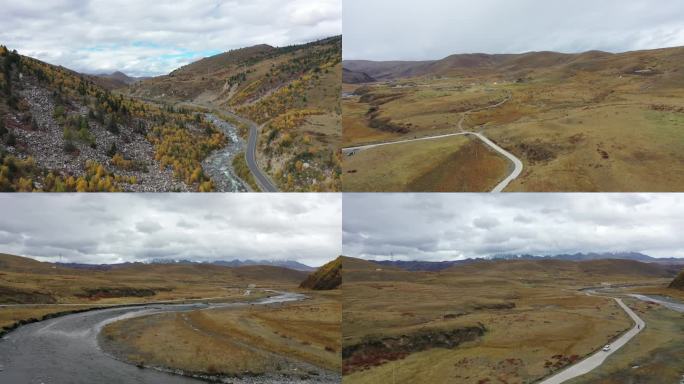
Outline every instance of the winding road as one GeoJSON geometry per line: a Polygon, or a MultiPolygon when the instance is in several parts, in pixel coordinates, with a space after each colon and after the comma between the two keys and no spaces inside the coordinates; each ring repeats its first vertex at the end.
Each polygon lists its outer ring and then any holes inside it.
{"type": "Polygon", "coordinates": [[[68,315],[23,326],[7,334],[0,342],[0,383],[50,384],[131,383],[201,383],[199,379],[172,374],[152,369],[142,369],[120,361],[104,353],[98,345],[97,336],[105,325],[119,320],[164,312],[184,312],[199,309],[230,307],[246,305],[262,305],[302,300],[307,297],[301,294],[278,292],[278,295],[246,303],[210,304],[205,303],[187,304],[152,304],[141,306],[103,309],[68,315]]]}
{"type": "Polygon", "coordinates": [[[248,142],[248,147],[246,153],[246,158],[247,164],[261,190],[265,192],[278,192],[278,190],[274,183],[260,170],[256,160],[256,146],[258,138],[258,131],[259,129],[255,123],[248,121],[250,128],[248,142]]]}
{"type": "Polygon", "coordinates": [[[617,351],[645,328],[645,322],[640,318],[627,306],[618,298],[613,298],[617,303],[629,316],[633,320],[635,324],[633,328],[623,334],[617,339],[612,342],[610,351],[603,351],[602,349],[579,362],[540,382],[540,384],[559,384],[583,375],[595,369],[604,363],[608,357],[617,351]]]}
{"type": "Polygon", "coordinates": [[[223,112],[237,120],[249,126],[249,131],[247,147],[245,154],[245,159],[250,170],[260,188],[264,192],[278,192],[278,189],[266,174],[262,172],[257,163],[256,158],[256,147],[257,145],[259,128],[256,123],[233,113],[227,112],[223,112]]]}
{"type": "Polygon", "coordinates": [[[479,132],[464,131],[463,124],[469,113],[500,107],[512,99],[512,95],[508,94],[506,98],[496,104],[471,110],[464,112],[458,123],[458,129],[461,131],[457,133],[447,134],[411,139],[395,141],[352,147],[342,149],[342,153],[347,156],[352,156],[359,152],[383,146],[394,145],[420,141],[433,140],[437,140],[450,137],[461,136],[473,136],[481,141],[486,145],[509,160],[514,165],[511,173],[494,188],[490,193],[501,193],[514,180],[519,177],[522,172],[524,167],[522,161],[511,153],[505,150],[479,132]]]}
{"type": "MultiPolygon", "coordinates": [[[[248,167],[261,191],[266,192],[279,192],[279,190],[266,174],[262,172],[257,163],[256,158],[256,149],[258,138],[259,127],[256,123],[250,120],[229,111],[221,110],[220,112],[233,118],[247,125],[249,129],[247,148],[245,152],[245,157],[248,167]]],[[[180,104],[182,105],[194,106],[211,110],[213,106],[188,102],[185,102],[180,104]]],[[[219,120],[215,115],[212,115],[214,119],[219,120]]],[[[230,123],[220,120],[224,123],[230,125],[230,123]]],[[[245,188],[248,186],[242,186],[245,188]]]]}

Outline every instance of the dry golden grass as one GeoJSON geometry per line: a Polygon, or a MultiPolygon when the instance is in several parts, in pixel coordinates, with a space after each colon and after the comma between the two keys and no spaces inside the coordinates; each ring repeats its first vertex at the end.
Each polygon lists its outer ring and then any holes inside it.
{"type": "Polygon", "coordinates": [[[661,284],[662,278],[649,272],[643,276],[638,268],[630,264],[618,269],[614,263],[530,262],[510,263],[488,263],[457,267],[437,273],[376,270],[345,265],[343,289],[343,346],[348,347],[370,338],[404,335],[426,330],[451,330],[482,324],[488,329],[481,339],[463,344],[453,349],[434,348],[410,354],[403,359],[385,363],[373,368],[354,372],[344,376],[344,383],[365,383],[384,382],[395,379],[397,383],[442,382],[477,383],[490,382],[526,383],[535,381],[558,369],[563,364],[580,358],[600,348],[633,324],[611,298],[589,296],[578,290],[583,287],[598,286],[604,283],[642,283],[661,284]]]}
{"type": "Polygon", "coordinates": [[[510,192],[633,191],[669,192],[684,190],[684,93],[675,80],[671,82],[651,77],[619,75],[609,71],[595,72],[558,73],[551,70],[537,70],[531,80],[520,84],[492,79],[490,75],[475,76],[469,75],[445,79],[419,78],[399,81],[400,87],[391,87],[387,84],[377,84],[370,87],[372,94],[382,95],[390,92],[402,96],[380,106],[380,115],[398,123],[411,124],[409,133],[403,135],[383,133],[368,127],[363,114],[369,107],[355,98],[344,99],[343,103],[350,116],[344,116],[344,145],[393,140],[397,137],[435,135],[455,130],[463,110],[493,103],[507,93],[512,93],[512,100],[500,107],[471,113],[463,126],[467,129],[483,129],[485,135],[522,160],[525,167],[523,174],[508,187],[510,192]],[[654,106],[665,106],[665,110],[654,110],[654,106]]]}
{"type": "Polygon", "coordinates": [[[167,301],[235,301],[244,300],[244,291],[250,284],[275,289],[295,289],[308,273],[275,267],[259,266],[235,268],[206,265],[137,265],[106,270],[78,270],[35,261],[31,259],[0,254],[0,292],[1,304],[43,304],[28,307],[24,306],[0,307],[0,327],[10,325],[16,321],[40,317],[46,314],[98,306],[167,301]],[[93,293],[89,290],[110,290],[119,293],[114,295],[93,293]],[[81,304],[73,307],[46,304],[81,304]]]}
{"type": "Polygon", "coordinates": [[[427,192],[467,192],[490,191],[508,172],[507,160],[499,156],[478,140],[463,136],[455,136],[442,139],[404,143],[370,149],[345,158],[343,164],[343,190],[350,192],[400,192],[404,191],[427,192]]]}
{"type": "Polygon", "coordinates": [[[366,116],[368,111],[369,105],[358,101],[358,97],[350,99],[346,98],[342,100],[342,128],[343,126],[342,143],[342,147],[348,147],[366,143],[372,143],[390,141],[395,138],[400,137],[400,135],[390,132],[381,131],[370,127],[366,116]]]}
{"type": "Polygon", "coordinates": [[[108,325],[103,332],[105,348],[133,362],[180,369],[185,371],[229,375],[262,374],[268,373],[301,375],[316,369],[339,371],[341,366],[340,353],[340,322],[341,306],[338,292],[316,293],[312,300],[282,305],[266,306],[252,306],[196,311],[174,314],[162,314],[121,321],[108,325]]]}

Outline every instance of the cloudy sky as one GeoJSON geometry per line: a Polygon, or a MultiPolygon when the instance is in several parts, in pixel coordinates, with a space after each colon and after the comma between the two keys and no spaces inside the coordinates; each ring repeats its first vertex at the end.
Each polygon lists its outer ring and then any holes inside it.
{"type": "Polygon", "coordinates": [[[343,255],[370,259],[388,259],[392,252],[397,260],[423,260],[432,261],[453,260],[502,254],[525,254],[544,255],[581,252],[642,252],[655,257],[684,257],[684,238],[681,233],[684,226],[684,194],[510,194],[496,195],[472,194],[345,194],[343,198],[343,255]]]}
{"type": "Polygon", "coordinates": [[[42,261],[59,261],[61,254],[63,262],[100,263],[113,263],[154,259],[189,259],[198,261],[244,259],[281,259],[296,260],[311,266],[319,266],[341,254],[341,196],[336,194],[156,194],[35,195],[17,194],[0,194],[0,252],[32,257],[42,261]]]}
{"type": "Polygon", "coordinates": [[[681,0],[583,0],[565,1],[533,0],[419,0],[343,0],[344,59],[405,60],[419,60],[440,59],[454,53],[519,53],[531,51],[545,51],[576,52],[596,49],[614,52],[684,45],[684,7],[681,0]]]}
{"type": "Polygon", "coordinates": [[[341,33],[341,0],[166,0],[160,1],[120,0],[0,0],[0,43],[23,54],[79,71],[90,73],[110,73],[118,69],[132,76],[144,76],[165,74],[192,61],[229,50],[264,43],[277,46],[306,42],[341,33]]]}

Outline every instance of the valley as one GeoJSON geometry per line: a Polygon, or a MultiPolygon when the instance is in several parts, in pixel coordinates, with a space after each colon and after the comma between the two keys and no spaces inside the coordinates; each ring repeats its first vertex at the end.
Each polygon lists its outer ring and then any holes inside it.
{"type": "Polygon", "coordinates": [[[474,261],[431,272],[413,271],[353,258],[343,258],[343,370],[345,383],[368,383],[382,381],[401,383],[417,382],[508,383],[554,382],[618,383],[635,372],[648,383],[666,379],[679,380],[682,374],[673,362],[681,359],[681,314],[651,301],[656,293],[681,301],[681,291],[667,287],[681,267],[616,259],[577,261],[550,260],[508,260],[474,261]],[[568,381],[551,381],[554,375],[578,364],[595,353],[606,360],[590,373],[568,381]],[[616,340],[628,331],[633,333],[622,348],[616,340]],[[630,312],[645,322],[645,327],[638,326],[630,312]],[[616,342],[610,352],[600,352],[605,345],[616,342]],[[633,295],[638,293],[650,297],[639,299],[633,295]]]}
{"type": "Polygon", "coordinates": [[[278,48],[263,45],[231,51],[192,63],[164,76],[134,79],[121,74],[101,76],[85,75],[23,56],[2,46],[0,50],[0,162],[0,191],[115,192],[223,191],[227,192],[260,191],[338,191],[340,175],[339,147],[341,112],[339,104],[341,60],[341,36],[305,44],[278,48]]]}
{"type": "Polygon", "coordinates": [[[339,291],[298,288],[309,273],[280,267],[260,265],[234,267],[190,263],[156,264],[137,263],[107,266],[73,266],[45,263],[10,255],[0,255],[0,324],[3,335],[0,345],[0,380],[33,381],[49,378],[64,380],[74,375],[96,381],[129,380],[149,382],[199,382],[229,378],[234,382],[257,383],[285,382],[292,383],[339,383],[340,358],[339,331],[341,307],[339,291]],[[38,368],[34,363],[36,359],[42,360],[38,368]]]}
{"type": "MultiPolygon", "coordinates": [[[[613,54],[595,51],[576,54],[541,52],[507,55],[462,54],[435,61],[399,62],[345,61],[346,79],[343,90],[347,96],[342,98],[344,121],[343,147],[347,149],[372,145],[477,132],[521,160],[523,171],[504,190],[509,192],[679,191],[684,184],[680,143],[684,142],[678,120],[683,107],[681,89],[683,79],[677,64],[684,53],[681,47],[613,54]]],[[[343,162],[345,191],[416,191],[484,192],[491,190],[491,178],[503,180],[513,168],[508,159],[490,148],[482,148],[487,155],[457,155],[460,145],[448,145],[446,138],[441,140],[444,146],[452,148],[453,157],[437,156],[435,151],[426,148],[435,143],[396,144],[406,148],[393,154],[379,148],[345,157],[343,162]],[[404,170],[403,164],[407,160],[421,168],[406,177],[393,174],[404,170]],[[445,168],[459,175],[456,183],[440,169],[445,168]],[[379,181],[370,171],[383,174],[392,181],[379,181]],[[489,172],[469,172],[464,169],[479,168],[475,163],[489,172]],[[492,164],[491,157],[500,157],[502,165],[492,164]],[[432,180],[428,183],[417,181],[424,177],[432,180]]],[[[465,135],[463,142],[478,146],[477,137],[465,135]]]]}
{"type": "Polygon", "coordinates": [[[228,122],[237,127],[242,139],[246,142],[246,162],[259,188],[268,191],[338,191],[340,176],[339,142],[341,135],[341,108],[339,102],[341,74],[341,35],[306,44],[279,48],[263,45],[240,49],[204,59],[178,69],[170,74],[135,83],[126,89],[125,93],[132,97],[184,107],[200,108],[227,118],[228,122]]]}

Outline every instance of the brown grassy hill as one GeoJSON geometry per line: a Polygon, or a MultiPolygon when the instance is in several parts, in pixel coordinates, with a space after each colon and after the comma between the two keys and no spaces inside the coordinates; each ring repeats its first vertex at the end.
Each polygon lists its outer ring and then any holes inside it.
{"type": "Polygon", "coordinates": [[[216,107],[236,107],[251,103],[308,73],[320,72],[322,65],[330,60],[341,41],[340,36],[306,44],[279,48],[263,45],[259,45],[235,50],[199,60],[173,71],[170,74],[149,79],[135,84],[127,91],[133,96],[149,99],[194,103],[216,107]]]}
{"type": "Polygon", "coordinates": [[[342,81],[346,84],[359,84],[366,83],[375,82],[374,78],[363,72],[359,72],[350,70],[346,68],[343,68],[342,81]]]}
{"type": "Polygon", "coordinates": [[[611,259],[583,261],[543,260],[506,260],[484,261],[477,263],[455,266],[447,269],[442,272],[460,275],[470,275],[479,274],[483,276],[489,275],[496,276],[509,276],[513,278],[541,277],[576,278],[626,277],[637,278],[645,278],[672,277],[672,271],[670,267],[652,263],[644,263],[632,260],[611,259]]]}
{"type": "Polygon", "coordinates": [[[681,290],[684,290],[684,271],[681,271],[676,277],[670,284],[669,287],[670,288],[681,290]]]}
{"type": "Polygon", "coordinates": [[[257,281],[263,281],[287,283],[297,283],[307,276],[307,272],[294,270],[286,268],[273,266],[266,266],[256,265],[254,266],[244,266],[232,269],[234,274],[237,278],[249,280],[250,279],[257,281]]]}
{"type": "Polygon", "coordinates": [[[392,266],[387,266],[376,263],[372,261],[349,257],[342,257],[342,263],[343,267],[342,271],[344,284],[365,281],[410,281],[418,279],[422,277],[424,273],[416,272],[411,272],[392,266]]]}
{"type": "Polygon", "coordinates": [[[672,271],[670,267],[652,263],[646,263],[630,260],[593,260],[589,261],[579,262],[579,267],[581,271],[590,275],[624,275],[650,277],[672,277],[672,271]]]}
{"type": "Polygon", "coordinates": [[[58,267],[51,263],[41,262],[30,258],[6,254],[0,254],[0,271],[6,272],[31,273],[55,273],[57,269],[63,270],[66,268],[58,267]]]}
{"type": "Polygon", "coordinates": [[[397,271],[401,271],[401,269],[393,266],[384,266],[369,260],[362,259],[353,257],[341,256],[340,258],[342,261],[343,269],[347,271],[374,271],[379,268],[386,270],[397,271]]]}
{"type": "Polygon", "coordinates": [[[599,51],[591,51],[575,54],[567,54],[555,52],[531,52],[519,54],[492,55],[486,54],[457,54],[435,61],[388,61],[380,62],[357,60],[343,62],[344,67],[354,71],[364,72],[377,79],[390,79],[429,75],[452,75],[482,73],[511,76],[529,75],[537,70],[546,71],[552,70],[563,76],[570,75],[577,71],[605,71],[610,73],[646,76],[660,75],[666,78],[673,77],[679,80],[682,76],[678,69],[684,56],[684,47],[658,49],[613,54],[599,51]]]}
{"type": "Polygon", "coordinates": [[[306,279],[300,284],[300,288],[319,290],[330,290],[338,288],[342,283],[342,258],[338,256],[338,258],[320,267],[319,269],[308,275],[306,279]]]}
{"type": "Polygon", "coordinates": [[[177,76],[207,75],[219,71],[224,71],[232,66],[248,65],[270,57],[277,54],[278,49],[265,44],[233,50],[220,54],[202,59],[172,71],[170,75],[177,76]]]}
{"type": "Polygon", "coordinates": [[[378,61],[356,60],[344,60],[343,67],[356,72],[363,72],[376,79],[381,80],[396,78],[416,76],[421,74],[428,73],[431,64],[435,63],[435,61],[378,61]]]}
{"type": "Polygon", "coordinates": [[[131,77],[120,71],[117,71],[110,74],[84,75],[90,80],[102,87],[109,90],[113,90],[118,89],[125,88],[129,85],[148,78],[143,78],[131,77]]]}
{"type": "Polygon", "coordinates": [[[223,297],[230,289],[246,287],[251,284],[269,288],[294,288],[307,276],[305,272],[270,266],[250,266],[234,268],[208,264],[133,264],[115,265],[108,269],[75,269],[49,263],[43,263],[27,258],[9,255],[0,255],[0,302],[9,303],[50,303],[55,302],[68,303],[86,300],[97,302],[103,300],[126,300],[127,297],[136,300],[143,298],[147,300],[165,300],[183,298],[223,297]]]}

